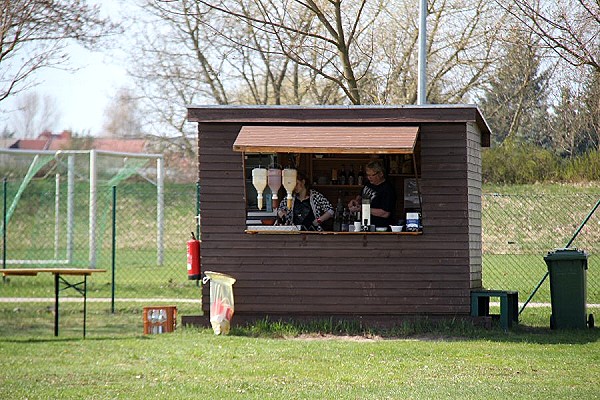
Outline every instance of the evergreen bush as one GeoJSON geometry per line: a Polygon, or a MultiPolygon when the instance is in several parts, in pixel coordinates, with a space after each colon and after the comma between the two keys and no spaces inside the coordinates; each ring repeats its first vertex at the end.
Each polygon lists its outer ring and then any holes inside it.
{"type": "Polygon", "coordinates": [[[589,151],[582,155],[572,159],[564,166],[564,178],[569,181],[575,182],[588,181],[600,181],[600,151],[596,150],[597,151],[589,151]]]}
{"type": "Polygon", "coordinates": [[[561,176],[561,162],[560,158],[550,151],[534,145],[508,140],[501,145],[495,148],[485,149],[483,153],[482,170],[483,178],[484,182],[492,183],[511,184],[522,184],[539,182],[560,180],[561,176]]]}

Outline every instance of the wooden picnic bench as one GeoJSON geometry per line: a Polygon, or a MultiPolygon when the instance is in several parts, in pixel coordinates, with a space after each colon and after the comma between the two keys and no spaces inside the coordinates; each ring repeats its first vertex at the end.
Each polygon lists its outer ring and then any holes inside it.
{"type": "Polygon", "coordinates": [[[55,300],[54,331],[54,336],[58,336],[59,328],[59,291],[65,289],[72,288],[79,292],[83,297],[84,302],[83,311],[83,336],[85,339],[86,333],[86,317],[87,277],[92,275],[93,273],[106,272],[105,269],[62,268],[14,268],[12,269],[1,269],[3,276],[37,276],[38,273],[52,273],[54,276],[55,300]],[[83,281],[75,283],[70,283],[63,277],[64,275],[79,276],[83,276],[83,281]],[[65,286],[60,287],[61,282],[65,286]]]}

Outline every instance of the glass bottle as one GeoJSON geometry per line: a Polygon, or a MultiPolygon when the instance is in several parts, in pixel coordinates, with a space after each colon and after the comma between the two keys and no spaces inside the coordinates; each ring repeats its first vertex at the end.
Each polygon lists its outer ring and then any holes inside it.
{"type": "Polygon", "coordinates": [[[333,230],[336,232],[340,232],[341,230],[342,221],[344,209],[341,196],[339,196],[335,213],[334,218],[333,230]]]}
{"type": "Polygon", "coordinates": [[[350,166],[350,171],[349,171],[347,184],[350,185],[354,185],[355,183],[355,175],[353,165],[350,166]]]}
{"type": "Polygon", "coordinates": [[[364,182],[364,173],[361,165],[359,168],[359,170],[357,178],[357,185],[361,185],[362,186],[364,182]]]}

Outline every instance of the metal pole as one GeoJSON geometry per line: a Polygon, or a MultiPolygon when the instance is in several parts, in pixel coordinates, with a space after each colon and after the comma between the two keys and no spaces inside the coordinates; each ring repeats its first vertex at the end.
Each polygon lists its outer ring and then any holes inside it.
{"type": "Polygon", "coordinates": [[[421,0],[420,2],[419,21],[420,19],[419,28],[419,46],[418,69],[418,79],[417,102],[418,105],[423,105],[427,103],[426,96],[426,56],[427,48],[426,50],[427,38],[426,22],[427,14],[427,0],[421,0]]]}
{"type": "Polygon", "coordinates": [[[157,166],[157,265],[162,266],[164,261],[164,165],[163,158],[161,157],[156,160],[157,166]]]}
{"type": "Polygon", "coordinates": [[[68,155],[68,167],[67,180],[68,184],[67,191],[67,231],[66,258],[68,263],[71,264],[73,260],[74,240],[74,196],[75,190],[74,186],[75,182],[75,164],[73,155],[68,155]]]}
{"type": "Polygon", "coordinates": [[[60,278],[59,273],[55,273],[54,276],[55,298],[55,305],[54,326],[54,337],[58,336],[59,332],[59,280],[60,278]]]}
{"type": "Polygon", "coordinates": [[[89,162],[89,204],[89,268],[96,268],[96,209],[97,205],[96,188],[97,181],[96,150],[91,150],[89,154],[90,159],[89,162]]]}
{"type": "MultiPolygon", "coordinates": [[[[3,223],[2,227],[3,245],[2,244],[3,252],[3,257],[2,259],[3,269],[6,269],[6,263],[7,229],[6,225],[7,223],[7,179],[5,176],[3,179],[3,223]]],[[[3,282],[7,278],[3,276],[3,282]]]]}
{"type": "Polygon", "coordinates": [[[112,198],[113,202],[112,213],[112,257],[111,261],[112,267],[111,297],[111,313],[114,314],[115,310],[115,303],[116,269],[116,215],[117,187],[113,185],[112,190],[112,198]]]}
{"type": "Polygon", "coordinates": [[[55,230],[54,235],[55,233],[54,242],[54,259],[58,261],[59,253],[58,255],[59,250],[60,234],[60,174],[56,174],[55,177],[55,230]]]}
{"type": "Polygon", "coordinates": [[[86,334],[86,327],[87,303],[87,275],[84,275],[84,279],[83,286],[84,286],[83,293],[83,337],[85,340],[86,334]]]}
{"type": "MultiPolygon", "coordinates": [[[[198,180],[196,186],[196,236],[197,240],[201,240],[200,235],[200,180],[198,180]]],[[[196,282],[196,286],[199,287],[201,282],[201,279],[197,279],[196,282]]]]}
{"type": "Polygon", "coordinates": [[[196,186],[196,239],[197,237],[199,241],[200,239],[200,219],[199,221],[200,215],[200,182],[198,179],[196,186]]]}

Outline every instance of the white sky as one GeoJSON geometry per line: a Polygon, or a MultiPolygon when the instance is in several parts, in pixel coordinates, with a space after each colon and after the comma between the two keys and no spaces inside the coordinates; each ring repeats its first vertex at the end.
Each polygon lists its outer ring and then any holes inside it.
{"type": "MultiPolygon", "coordinates": [[[[36,80],[41,83],[27,92],[37,92],[40,96],[51,95],[57,102],[57,108],[61,117],[60,122],[52,128],[53,132],[58,133],[65,129],[69,129],[78,134],[89,134],[101,137],[105,108],[119,88],[130,85],[126,72],[126,65],[124,60],[120,60],[113,55],[90,51],[76,44],[69,47],[70,62],[66,65],[70,68],[78,68],[75,72],[53,69],[45,69],[36,75],[36,80]]],[[[127,2],[131,6],[132,0],[97,0],[102,7],[103,11],[110,15],[120,15],[127,2]]],[[[18,94],[0,103],[0,109],[4,115],[0,122],[0,128],[5,125],[10,126],[11,110],[15,109],[18,94]]]]}

